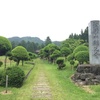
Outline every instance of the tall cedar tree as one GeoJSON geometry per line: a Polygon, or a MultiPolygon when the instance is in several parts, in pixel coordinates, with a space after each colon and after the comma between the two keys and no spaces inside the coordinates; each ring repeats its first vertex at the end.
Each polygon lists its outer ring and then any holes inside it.
{"type": "Polygon", "coordinates": [[[52,42],[49,36],[48,36],[45,41],[45,46],[46,46],[51,43],[52,43],[52,42]]]}

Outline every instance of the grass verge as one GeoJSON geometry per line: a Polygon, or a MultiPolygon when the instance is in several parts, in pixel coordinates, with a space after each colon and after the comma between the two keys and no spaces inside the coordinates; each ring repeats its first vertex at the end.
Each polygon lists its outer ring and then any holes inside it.
{"type": "Polygon", "coordinates": [[[52,64],[48,64],[48,63],[49,62],[43,61],[41,62],[43,66],[46,71],[46,74],[48,78],[52,89],[53,99],[54,100],[99,100],[100,98],[100,85],[90,86],[88,87],[93,91],[95,92],[91,93],[90,93],[86,91],[81,87],[75,85],[70,78],[73,74],[74,73],[73,69],[72,71],[68,62],[66,64],[67,66],[65,70],[58,70],[56,65],[52,64]]]}

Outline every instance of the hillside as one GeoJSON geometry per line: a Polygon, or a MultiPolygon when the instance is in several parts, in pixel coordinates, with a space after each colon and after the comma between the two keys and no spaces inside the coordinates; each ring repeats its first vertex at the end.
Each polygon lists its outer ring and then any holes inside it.
{"type": "Polygon", "coordinates": [[[26,36],[28,37],[20,37],[22,38],[18,37],[14,37],[8,38],[10,41],[21,42],[23,40],[27,42],[30,41],[28,42],[32,42],[40,44],[44,43],[44,41],[37,37],[32,37],[26,36]]]}
{"type": "MultiPolygon", "coordinates": [[[[46,42],[37,37],[29,37],[31,36],[21,37],[21,38],[16,36],[16,37],[7,38],[12,42],[13,41],[17,42],[17,43],[22,41],[23,39],[25,42],[29,42],[27,41],[36,43],[40,44],[44,44],[46,42]]],[[[61,42],[59,41],[53,41],[53,43],[59,46],[60,46],[61,42]]]]}

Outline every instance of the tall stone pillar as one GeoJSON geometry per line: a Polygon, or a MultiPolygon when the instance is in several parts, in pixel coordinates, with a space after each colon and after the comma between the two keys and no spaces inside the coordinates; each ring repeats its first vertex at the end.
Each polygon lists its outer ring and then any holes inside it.
{"type": "Polygon", "coordinates": [[[100,65],[100,21],[96,20],[92,21],[89,23],[89,29],[88,27],[89,31],[89,54],[90,64],[96,65],[100,65]]]}

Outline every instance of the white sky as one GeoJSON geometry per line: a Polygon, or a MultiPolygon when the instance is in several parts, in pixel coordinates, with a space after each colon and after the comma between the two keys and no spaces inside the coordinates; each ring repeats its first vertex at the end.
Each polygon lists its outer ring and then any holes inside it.
{"type": "Polygon", "coordinates": [[[79,34],[82,28],[83,30],[87,27],[90,20],[100,20],[100,0],[0,0],[0,35],[3,36],[7,37],[20,36],[18,37],[27,36],[38,37],[43,40],[45,40],[48,35],[53,41],[55,40],[59,40],[59,41],[67,39],[71,33],[75,33],[79,34]]]}

